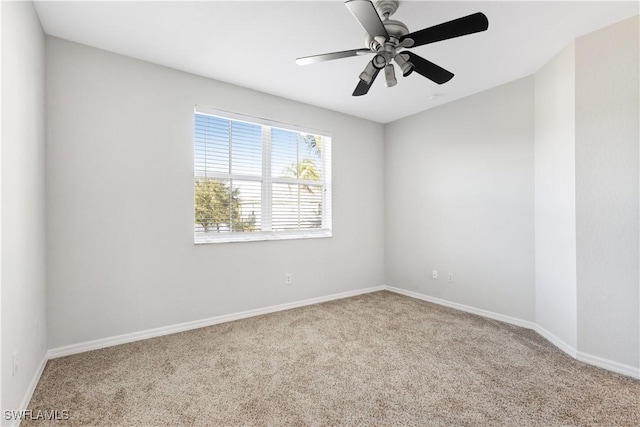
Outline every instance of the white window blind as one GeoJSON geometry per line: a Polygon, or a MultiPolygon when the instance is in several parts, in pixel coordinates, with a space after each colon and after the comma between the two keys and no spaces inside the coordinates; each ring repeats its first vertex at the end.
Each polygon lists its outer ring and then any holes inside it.
{"type": "Polygon", "coordinates": [[[195,221],[194,225],[195,243],[205,243],[293,238],[327,237],[331,235],[330,149],[331,139],[328,135],[260,119],[254,119],[227,113],[215,112],[198,108],[195,113],[194,146],[194,205],[195,221]]]}

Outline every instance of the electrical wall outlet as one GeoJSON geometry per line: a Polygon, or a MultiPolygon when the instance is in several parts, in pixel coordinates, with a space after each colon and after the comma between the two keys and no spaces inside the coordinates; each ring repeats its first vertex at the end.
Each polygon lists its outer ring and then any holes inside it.
{"type": "Polygon", "coordinates": [[[285,285],[292,285],[292,274],[290,273],[286,273],[285,276],[285,285]]]}
{"type": "Polygon", "coordinates": [[[438,279],[438,272],[437,270],[433,270],[432,273],[432,278],[436,280],[438,279]]]}
{"type": "Polygon", "coordinates": [[[449,272],[451,273],[448,273],[448,282],[453,283],[454,281],[454,277],[453,273],[449,272]]]}

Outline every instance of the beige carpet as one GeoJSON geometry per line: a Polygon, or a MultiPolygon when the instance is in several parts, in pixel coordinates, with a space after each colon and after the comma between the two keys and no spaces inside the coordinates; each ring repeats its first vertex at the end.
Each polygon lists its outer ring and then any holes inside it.
{"type": "MultiPolygon", "coordinates": [[[[384,291],[108,348],[49,361],[28,408],[32,410],[68,410],[70,419],[56,425],[202,425],[297,425],[534,426],[640,426],[640,381],[576,362],[534,332],[384,291]]],[[[38,425],[33,421],[23,422],[22,426],[38,425]]]]}

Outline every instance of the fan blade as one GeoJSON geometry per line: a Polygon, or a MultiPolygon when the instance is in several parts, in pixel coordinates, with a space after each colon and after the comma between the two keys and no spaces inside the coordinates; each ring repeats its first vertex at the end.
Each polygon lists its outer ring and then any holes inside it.
{"type": "Polygon", "coordinates": [[[409,51],[404,51],[400,54],[409,56],[409,61],[415,66],[414,71],[438,84],[443,84],[453,78],[454,74],[443,68],[409,51]]]}
{"type": "Polygon", "coordinates": [[[408,34],[400,38],[401,43],[406,38],[414,40],[414,47],[479,32],[487,30],[488,26],[488,19],[482,12],[470,15],[427,28],[408,34]]]}
{"type": "Polygon", "coordinates": [[[372,77],[370,84],[366,84],[364,81],[360,80],[353,93],[352,96],[361,96],[367,94],[371,86],[375,80],[377,76],[380,71],[380,69],[376,69],[372,77]]]}
{"type": "Polygon", "coordinates": [[[374,39],[378,36],[383,36],[387,40],[390,38],[372,2],[368,0],[349,0],[344,3],[354,17],[369,35],[374,39]]]}
{"type": "Polygon", "coordinates": [[[344,51],[323,54],[304,57],[298,58],[295,61],[297,65],[306,65],[326,61],[343,58],[362,55],[373,53],[371,50],[363,48],[364,49],[356,49],[344,51]]]}

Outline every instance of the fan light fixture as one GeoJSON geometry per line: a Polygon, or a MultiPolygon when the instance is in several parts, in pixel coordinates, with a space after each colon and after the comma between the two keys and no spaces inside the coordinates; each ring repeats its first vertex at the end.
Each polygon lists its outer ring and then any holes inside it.
{"type": "Polygon", "coordinates": [[[414,64],[409,61],[401,54],[397,54],[394,58],[394,60],[398,65],[401,68],[403,77],[407,77],[408,76],[413,72],[415,68],[414,64]]]}
{"type": "Polygon", "coordinates": [[[384,68],[385,74],[385,79],[386,87],[391,87],[396,85],[397,84],[397,80],[395,76],[395,72],[393,64],[389,64],[384,68]]]}
{"type": "Polygon", "coordinates": [[[360,80],[368,85],[370,85],[373,79],[377,74],[379,72],[379,68],[376,68],[373,63],[373,61],[370,61],[367,65],[363,71],[359,76],[360,80]]]}
{"type": "Polygon", "coordinates": [[[382,54],[379,54],[375,55],[372,61],[371,61],[374,66],[378,69],[382,69],[386,66],[388,62],[382,54]]]}

